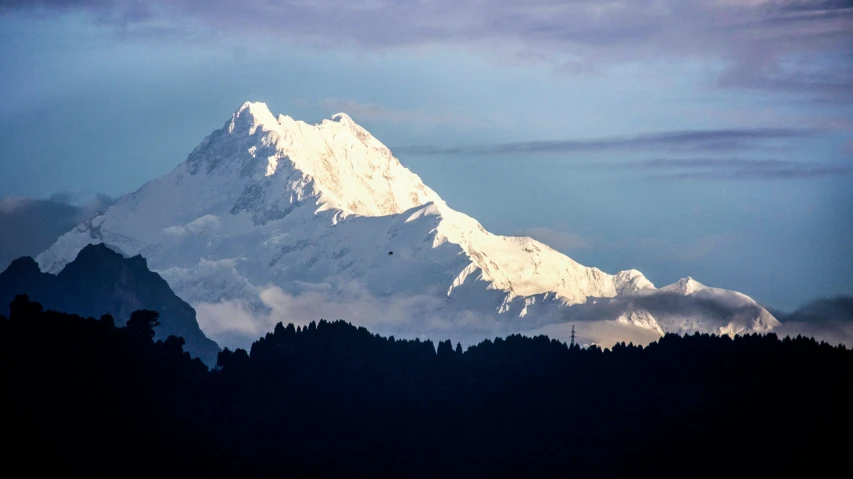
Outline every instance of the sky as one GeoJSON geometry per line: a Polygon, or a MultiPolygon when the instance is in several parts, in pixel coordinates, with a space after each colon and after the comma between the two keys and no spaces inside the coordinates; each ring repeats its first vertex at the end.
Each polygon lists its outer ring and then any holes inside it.
{"type": "MultiPolygon", "coordinates": [[[[222,126],[244,101],[265,101],[273,112],[315,123],[342,110],[377,137],[455,209],[471,215],[496,234],[531,235],[578,261],[611,272],[636,267],[659,287],[689,275],[702,283],[744,292],[770,308],[790,310],[816,298],[853,293],[853,1],[695,0],[614,1],[496,0],[248,0],[243,2],[182,0],[0,1],[0,199],[0,231],[21,223],[20,205],[44,214],[43,235],[53,234],[70,220],[175,168],[208,133],[222,126]]],[[[0,235],[0,250],[19,252],[23,240],[15,235],[0,235]]]]}

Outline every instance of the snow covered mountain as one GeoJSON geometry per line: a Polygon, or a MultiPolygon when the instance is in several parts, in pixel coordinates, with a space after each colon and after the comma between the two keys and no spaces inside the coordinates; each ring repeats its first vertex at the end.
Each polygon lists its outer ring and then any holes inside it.
{"type": "Polygon", "coordinates": [[[196,307],[203,331],[224,346],[243,345],[279,321],[303,323],[313,320],[342,318],[383,333],[411,336],[451,337],[469,341],[499,333],[535,330],[574,321],[604,321],[607,335],[590,334],[585,340],[604,343],[627,339],[638,330],[656,336],[668,331],[730,333],[770,330],[778,324],[771,314],[743,294],[704,286],[688,278],[658,290],[636,269],[612,275],[580,264],[532,238],[499,236],[488,232],[474,219],[451,208],[415,174],[401,165],[388,148],[342,112],[315,126],[281,115],[275,117],[263,103],[246,103],[218,130],[212,133],[172,173],[151,181],[61,237],[36,259],[44,272],[59,272],[86,244],[103,242],[127,255],[141,254],[181,298],[196,307]]]}

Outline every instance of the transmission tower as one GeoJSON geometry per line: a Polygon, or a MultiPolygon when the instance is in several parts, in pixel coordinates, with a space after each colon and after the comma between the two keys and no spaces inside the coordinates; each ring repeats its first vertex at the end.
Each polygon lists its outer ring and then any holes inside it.
{"type": "Polygon", "coordinates": [[[573,348],[575,344],[575,328],[573,324],[572,326],[570,347],[573,348]]]}

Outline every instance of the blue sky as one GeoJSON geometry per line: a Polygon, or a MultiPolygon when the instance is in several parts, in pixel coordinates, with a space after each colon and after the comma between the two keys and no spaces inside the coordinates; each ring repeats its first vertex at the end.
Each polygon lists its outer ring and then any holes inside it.
{"type": "Polygon", "coordinates": [[[344,110],[386,144],[452,206],[475,217],[494,233],[532,235],[583,263],[611,272],[637,267],[659,286],[689,275],[706,284],[742,291],[771,307],[791,309],[818,296],[853,293],[853,47],[853,6],[844,1],[645,2],[469,1],[362,1],[282,2],[110,1],[71,2],[53,1],[3,2],[0,12],[0,196],[46,197],[67,192],[79,202],[98,193],[119,196],[172,169],[212,130],[221,126],[244,100],[265,101],[272,111],[315,122],[344,110]]]}

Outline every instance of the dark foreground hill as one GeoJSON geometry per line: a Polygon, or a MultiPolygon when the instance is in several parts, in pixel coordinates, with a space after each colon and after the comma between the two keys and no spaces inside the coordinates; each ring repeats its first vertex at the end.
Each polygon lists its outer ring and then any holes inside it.
{"type": "Polygon", "coordinates": [[[144,327],[116,328],[107,322],[40,310],[40,306],[18,297],[8,320],[0,317],[0,371],[5,468],[30,474],[204,476],[418,477],[667,476],[819,475],[846,468],[853,422],[849,410],[853,380],[853,352],[802,338],[779,340],[775,335],[738,337],[667,336],[645,348],[618,345],[611,350],[582,349],[542,337],[486,341],[463,352],[457,345],[383,338],[343,322],[322,322],[302,328],[280,326],[253,344],[251,351],[222,351],[218,367],[210,371],[183,351],[177,337],[154,343],[144,327]]]}
{"type": "Polygon", "coordinates": [[[98,317],[109,312],[119,325],[125,325],[133,311],[147,309],[160,313],[161,325],[157,330],[156,339],[164,339],[171,335],[185,338],[187,351],[212,366],[220,349],[216,343],[205,336],[198,325],[195,310],[172,291],[166,281],[156,273],[149,270],[145,259],[141,256],[126,258],[102,244],[87,246],[79,252],[75,260],[68,264],[56,275],[41,272],[36,262],[30,256],[16,259],[0,276],[0,314],[8,314],[6,307],[17,294],[25,294],[48,309],[73,313],[86,317],[98,317]]]}

